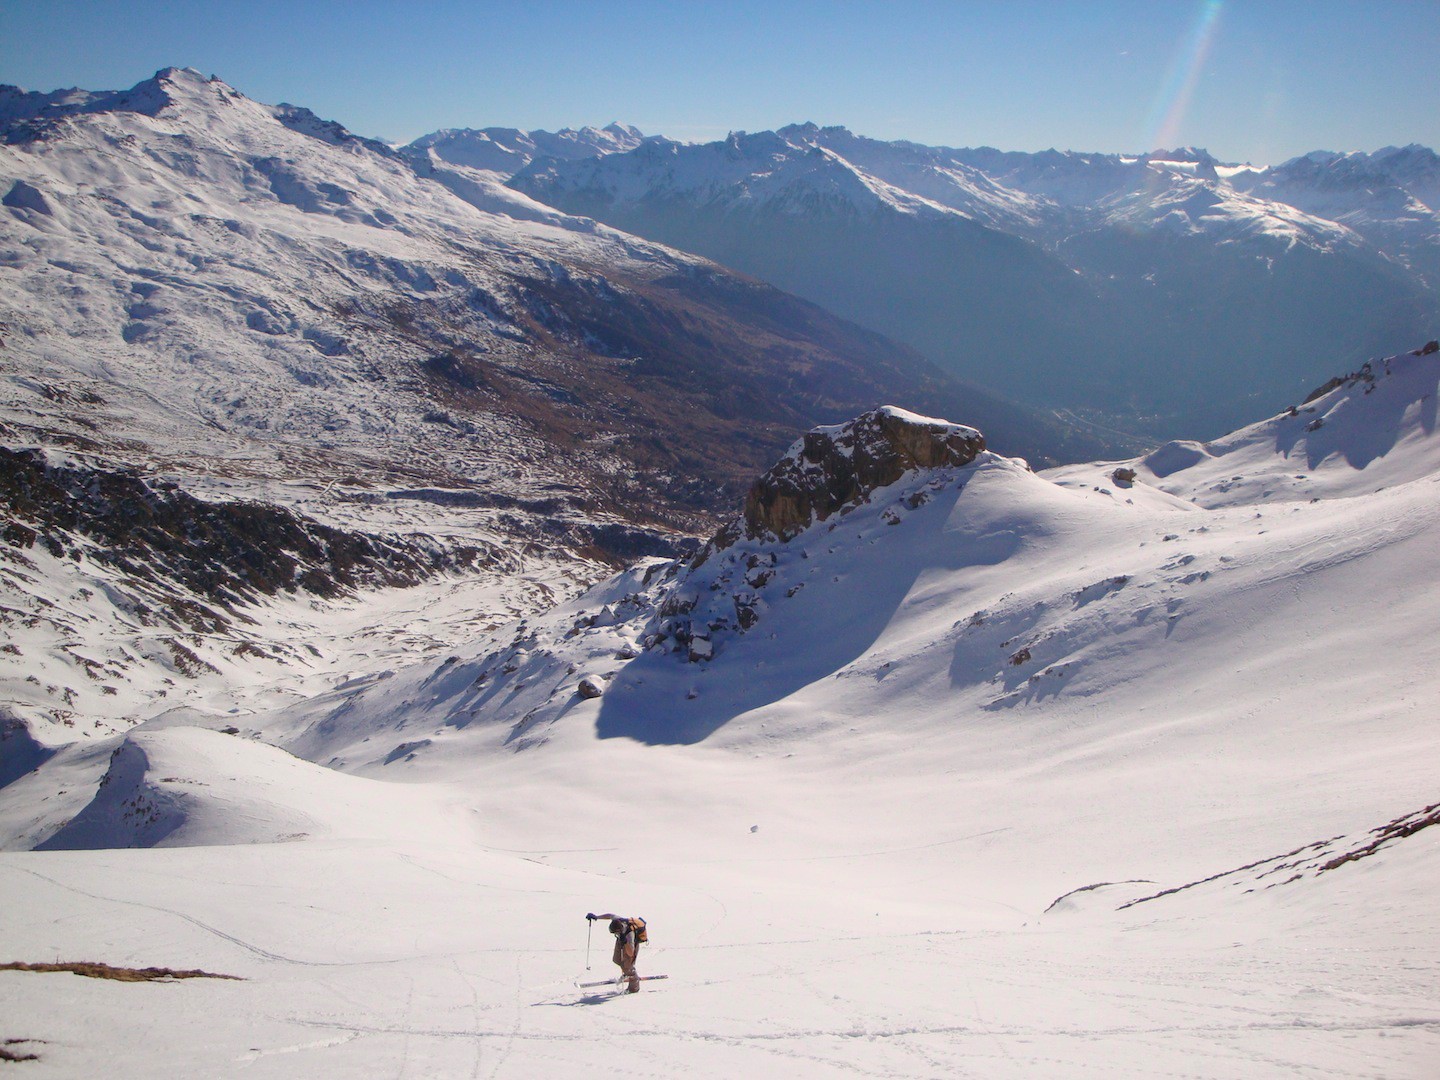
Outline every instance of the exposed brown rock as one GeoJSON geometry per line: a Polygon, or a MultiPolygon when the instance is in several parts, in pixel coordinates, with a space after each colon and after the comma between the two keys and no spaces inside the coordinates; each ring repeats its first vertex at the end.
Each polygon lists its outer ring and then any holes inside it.
{"type": "Polygon", "coordinates": [[[985,447],[984,437],[973,428],[923,417],[889,406],[863,414],[846,424],[812,429],[751,487],[742,515],[748,537],[771,535],[786,540],[816,520],[824,520],[842,508],[864,502],[874,490],[894,483],[906,472],[916,468],[957,467],[970,463],[985,447]]]}
{"type": "Polygon", "coordinates": [[[0,964],[0,971],[18,971],[44,973],[67,972],[87,977],[127,982],[156,981],[169,981],[194,978],[205,978],[242,981],[240,977],[194,969],[179,970],[163,967],[136,968],[115,966],[101,962],[65,962],[43,963],[10,962],[0,964]]]}

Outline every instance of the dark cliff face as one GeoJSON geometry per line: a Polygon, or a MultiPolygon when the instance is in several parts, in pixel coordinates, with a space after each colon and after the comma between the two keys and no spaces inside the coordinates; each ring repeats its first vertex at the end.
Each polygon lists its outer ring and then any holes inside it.
{"type": "Polygon", "coordinates": [[[281,507],[249,502],[208,503],[170,485],[156,484],[133,472],[50,463],[42,452],[0,448],[0,539],[21,550],[40,544],[57,557],[91,558],[136,579],[177,584],[205,602],[230,611],[261,596],[300,592],[331,598],[361,587],[411,585],[439,572],[488,564],[497,554],[474,545],[448,545],[424,536],[370,535],[328,526],[281,507]]]}
{"type": "Polygon", "coordinates": [[[784,541],[817,519],[822,521],[845,506],[863,502],[873,490],[892,484],[910,469],[966,465],[985,449],[985,438],[975,429],[915,415],[889,406],[863,414],[846,424],[810,430],[789,453],[755,482],[747,497],[743,512],[744,530],[749,537],[775,536],[784,541]]]}

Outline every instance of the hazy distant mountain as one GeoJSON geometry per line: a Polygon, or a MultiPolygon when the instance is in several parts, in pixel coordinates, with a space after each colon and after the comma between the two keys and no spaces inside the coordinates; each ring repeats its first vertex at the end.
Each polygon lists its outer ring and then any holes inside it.
{"type": "Polygon", "coordinates": [[[603,128],[585,127],[554,132],[495,127],[480,129],[444,129],[418,138],[400,150],[408,157],[422,159],[429,154],[449,164],[512,175],[537,158],[576,160],[633,149],[647,140],[634,126],[613,123],[603,128]]]}
{"type": "MultiPolygon", "coordinates": [[[[1406,195],[1410,219],[1389,222],[1404,240],[1321,214],[1336,205],[1286,194],[1280,169],[1270,182],[1191,147],[1136,157],[1051,151],[1034,154],[952,149],[866,139],[839,127],[806,124],[696,147],[658,139],[623,153],[565,161],[537,159],[513,177],[510,185],[556,207],[702,254],[761,277],[913,345],[950,370],[1032,403],[1100,409],[1159,431],[1185,433],[1234,426],[1248,411],[1302,392],[1306,356],[1328,351],[1357,363],[1392,341],[1425,335],[1440,313],[1440,296],[1421,272],[1434,251],[1433,220],[1417,195],[1406,195]]],[[[1431,180],[1423,153],[1394,153],[1391,169],[1420,193],[1431,180]]]]}
{"type": "Polygon", "coordinates": [[[1402,148],[1390,147],[1371,153],[1355,152],[1343,154],[1320,151],[1296,158],[1269,169],[1240,171],[1230,178],[1231,185],[1254,195],[1287,203],[1309,213],[1339,222],[1427,275],[1433,285],[1440,276],[1440,156],[1428,148],[1414,144],[1402,148]]]}
{"type": "MultiPolygon", "coordinates": [[[[510,184],[541,201],[710,258],[756,276],[913,345],[977,383],[1025,394],[1026,390],[1007,368],[1014,356],[1065,356],[1067,338],[1088,313],[1091,291],[1053,255],[1031,241],[982,224],[966,214],[888,183],[822,146],[799,144],[776,133],[759,133],[696,147],[658,140],[626,153],[569,162],[536,160],[510,184]]],[[[1065,398],[1057,393],[1044,400],[1051,405],[1065,398]]]]}

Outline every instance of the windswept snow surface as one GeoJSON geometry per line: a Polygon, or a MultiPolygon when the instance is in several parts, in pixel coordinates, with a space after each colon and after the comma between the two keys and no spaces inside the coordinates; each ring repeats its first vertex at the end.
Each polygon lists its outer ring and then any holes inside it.
{"type": "Polygon", "coordinates": [[[460,657],[370,675],[227,733],[170,722],[62,750],[0,791],[0,823],[13,848],[91,846],[0,855],[5,957],[205,968],[247,981],[133,985],[0,971],[0,1034],[41,1055],[27,1075],[230,1075],[566,1076],[606,1069],[664,1075],[942,1076],[1433,1077],[1440,1057],[1440,937],[1431,909],[1440,880],[1439,699],[1440,499],[1435,411],[1440,356],[1402,355],[1306,405],[1214,444],[1173,445],[1145,460],[1032,474],[1021,462],[985,453],[964,469],[918,470],[784,543],[765,537],[714,545],[690,566],[653,561],[541,616],[482,637],[460,657]],[[585,911],[640,913],[652,927],[640,970],[670,976],[633,996],[575,986],[610,972],[603,926],[587,949],[585,911]]]}

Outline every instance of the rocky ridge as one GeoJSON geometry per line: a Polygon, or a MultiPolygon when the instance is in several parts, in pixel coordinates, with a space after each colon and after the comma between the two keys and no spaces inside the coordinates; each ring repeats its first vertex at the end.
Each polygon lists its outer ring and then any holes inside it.
{"type": "MultiPolygon", "coordinates": [[[[988,463],[1025,472],[1024,465],[980,450],[984,438],[975,429],[886,407],[807,433],[754,487],[762,492],[777,483],[827,513],[783,528],[783,536],[764,527],[752,533],[743,512],[724,526],[692,559],[648,560],[601,584],[580,599],[515,624],[507,638],[493,637],[471,657],[459,657],[431,671],[426,690],[443,704],[446,725],[460,730],[481,719],[504,732],[504,745],[519,750],[546,742],[550,728],[579,701],[605,697],[616,682],[646,681],[633,665],[704,669],[715,658],[763,634],[768,618],[785,611],[808,588],[851,557],[828,550],[827,537],[843,524],[877,545],[934,499],[957,496],[977,466],[988,463]]],[[[388,683],[369,682],[318,704],[330,710],[316,718],[315,708],[298,712],[299,727],[284,735],[281,743],[305,757],[340,739],[352,709],[369,709],[393,691],[388,683]]],[[[332,764],[347,768],[361,763],[346,755],[332,764]]]]}

